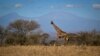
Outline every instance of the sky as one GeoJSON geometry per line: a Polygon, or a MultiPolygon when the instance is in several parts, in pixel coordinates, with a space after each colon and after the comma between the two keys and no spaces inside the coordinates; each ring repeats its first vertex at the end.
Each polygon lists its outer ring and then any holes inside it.
{"type": "MultiPolygon", "coordinates": [[[[31,18],[31,17],[35,18],[36,16],[36,18],[49,14],[47,13],[56,12],[67,12],[77,16],[81,18],[91,19],[95,20],[100,21],[100,0],[0,0],[0,17],[1,17],[10,13],[17,13],[21,16],[27,17],[31,18]]],[[[48,27],[47,29],[52,29],[48,27]]],[[[44,24],[45,26],[45,21],[44,20],[44,24]]],[[[47,27],[48,25],[48,24],[46,25],[47,27]]],[[[88,25],[87,27],[89,27],[88,25]]],[[[65,26],[64,28],[66,28],[65,26]]],[[[99,26],[98,27],[99,29],[99,26]]]]}
{"type": "Polygon", "coordinates": [[[100,20],[100,0],[0,0],[0,16],[1,16],[14,12],[18,13],[20,15],[30,17],[38,17],[46,14],[50,12],[57,11],[63,11],[71,13],[77,15],[81,17],[95,19],[96,20],[100,20]]]}

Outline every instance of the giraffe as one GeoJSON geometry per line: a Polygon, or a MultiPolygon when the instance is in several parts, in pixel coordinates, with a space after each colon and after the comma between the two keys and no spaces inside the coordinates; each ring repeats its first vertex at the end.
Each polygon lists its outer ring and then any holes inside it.
{"type": "Polygon", "coordinates": [[[68,41],[69,40],[68,35],[68,33],[67,33],[62,30],[55,24],[54,23],[52,20],[51,23],[55,30],[56,30],[57,38],[58,39],[62,38],[66,41],[68,41]]]}

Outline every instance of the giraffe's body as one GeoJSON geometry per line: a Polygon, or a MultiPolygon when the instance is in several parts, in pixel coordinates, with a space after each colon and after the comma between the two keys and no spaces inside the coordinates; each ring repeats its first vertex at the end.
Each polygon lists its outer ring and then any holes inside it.
{"type": "Polygon", "coordinates": [[[58,39],[62,38],[66,41],[67,40],[68,42],[68,34],[60,29],[60,28],[53,23],[53,21],[51,21],[51,23],[56,31],[58,39]]]}

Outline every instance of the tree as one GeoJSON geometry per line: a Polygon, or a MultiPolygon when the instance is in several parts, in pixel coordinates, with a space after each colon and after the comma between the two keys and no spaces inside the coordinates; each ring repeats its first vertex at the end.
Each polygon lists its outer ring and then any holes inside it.
{"type": "Polygon", "coordinates": [[[26,33],[27,35],[27,33],[36,29],[39,28],[39,24],[35,21],[31,21],[19,19],[20,20],[17,20],[9,24],[8,27],[9,31],[12,32],[12,36],[11,36],[7,39],[6,40],[8,41],[6,41],[8,44],[12,42],[15,43],[22,45],[26,43],[27,41],[26,33]]]}
{"type": "Polygon", "coordinates": [[[42,40],[41,38],[42,42],[41,40],[42,44],[46,45],[46,41],[49,36],[49,34],[47,33],[43,33],[42,36],[42,40]]]}
{"type": "Polygon", "coordinates": [[[35,45],[40,44],[40,41],[39,40],[41,39],[41,35],[39,34],[30,34],[32,35],[28,35],[28,39],[26,44],[29,45],[35,45]]]}
{"type": "Polygon", "coordinates": [[[39,24],[35,21],[31,21],[19,19],[20,20],[17,20],[9,24],[8,28],[14,31],[21,33],[27,33],[28,32],[36,29],[39,28],[39,24]]]}
{"type": "Polygon", "coordinates": [[[3,28],[4,27],[0,26],[0,38],[2,36],[3,32],[3,28]]]}
{"type": "Polygon", "coordinates": [[[55,40],[51,40],[49,44],[52,45],[56,45],[57,43],[57,41],[55,40]]]}
{"type": "Polygon", "coordinates": [[[0,26],[0,45],[4,45],[5,44],[5,40],[7,36],[8,32],[8,29],[7,29],[2,26],[0,26]]]}
{"type": "Polygon", "coordinates": [[[0,45],[2,45],[3,37],[3,30],[4,30],[2,26],[0,26],[0,45]]]}

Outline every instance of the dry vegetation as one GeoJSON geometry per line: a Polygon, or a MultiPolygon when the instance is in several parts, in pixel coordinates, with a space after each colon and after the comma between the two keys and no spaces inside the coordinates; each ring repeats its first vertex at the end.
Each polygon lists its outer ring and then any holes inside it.
{"type": "Polygon", "coordinates": [[[100,46],[8,46],[6,47],[0,47],[0,56],[100,56],[100,46]]]}
{"type": "Polygon", "coordinates": [[[18,20],[16,21],[15,21],[9,24],[8,27],[4,28],[5,27],[0,26],[0,56],[100,56],[100,32],[98,32],[95,30],[94,30],[90,32],[84,32],[74,33],[76,34],[70,33],[68,34],[69,38],[69,40],[67,44],[65,44],[66,42],[65,43],[62,41],[52,40],[49,42],[46,40],[50,38],[49,34],[47,33],[46,33],[39,31],[35,32],[33,31],[40,27],[37,22],[33,21],[22,20],[18,20]],[[66,46],[60,46],[64,44],[66,46]],[[30,34],[28,33],[31,32],[30,34]],[[73,37],[76,36],[78,37],[73,37]],[[42,36],[41,34],[42,32],[42,36]],[[61,45],[60,43],[61,41],[61,45]],[[53,46],[54,45],[56,46],[53,46]]]}

